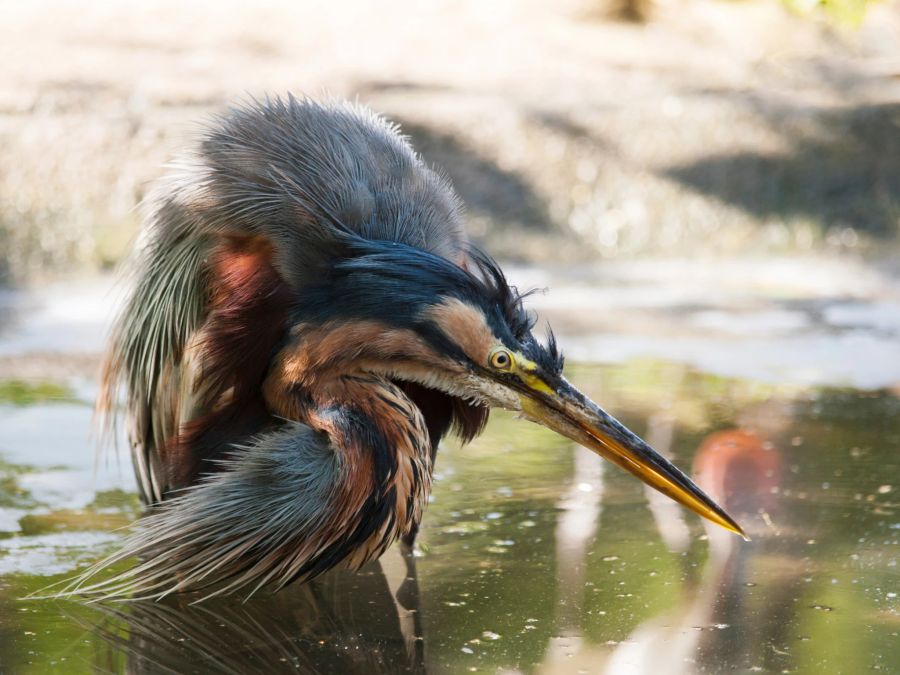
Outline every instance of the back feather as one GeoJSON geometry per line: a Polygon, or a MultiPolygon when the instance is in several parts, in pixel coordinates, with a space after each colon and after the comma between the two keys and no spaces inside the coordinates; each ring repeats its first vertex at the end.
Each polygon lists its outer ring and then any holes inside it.
{"type": "Polygon", "coordinates": [[[447,180],[424,165],[395,127],[362,106],[336,102],[322,103],[292,97],[247,101],[212,121],[193,153],[174,166],[171,174],[158,185],[147,202],[145,224],[129,266],[134,275],[131,295],[114,327],[105,363],[99,410],[111,419],[119,388],[124,385],[131,446],[140,491],[146,504],[158,502],[172,491],[196,483],[202,473],[215,471],[224,449],[280,423],[269,415],[257,393],[270,359],[284,337],[286,313],[293,300],[335,263],[354,238],[399,242],[466,265],[466,244],[459,201],[447,180]]]}

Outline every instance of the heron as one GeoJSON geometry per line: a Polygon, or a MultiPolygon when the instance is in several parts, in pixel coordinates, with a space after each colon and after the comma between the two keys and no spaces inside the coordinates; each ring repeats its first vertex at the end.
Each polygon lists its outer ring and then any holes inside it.
{"type": "Polygon", "coordinates": [[[562,356],[551,331],[541,340],[535,336],[536,319],[493,258],[468,241],[461,202],[446,175],[426,165],[397,126],[357,103],[289,96],[240,101],[211,120],[189,153],[175,162],[147,200],[143,226],[128,266],[133,276],[130,294],[113,328],[103,370],[99,410],[113,419],[122,400],[137,483],[147,510],[117,552],[88,570],[70,589],[74,593],[160,598],[179,591],[204,591],[208,596],[304,582],[340,565],[356,569],[379,556],[397,540],[412,546],[430,495],[438,444],[451,432],[467,443],[483,431],[491,408],[503,408],[551,429],[599,454],[708,520],[742,536],[741,527],[688,477],[565,379],[562,356]],[[99,573],[132,558],[139,562],[104,579],[99,573]]]}

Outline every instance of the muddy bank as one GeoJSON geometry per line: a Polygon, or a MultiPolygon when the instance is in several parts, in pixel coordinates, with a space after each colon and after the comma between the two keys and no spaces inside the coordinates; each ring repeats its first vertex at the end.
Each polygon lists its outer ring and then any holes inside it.
{"type": "Polygon", "coordinates": [[[79,265],[95,269],[118,261],[137,224],[135,208],[154,177],[209,113],[241,95],[288,91],[356,97],[400,122],[429,161],[447,169],[468,205],[471,232],[501,257],[537,262],[703,251],[737,253],[882,247],[896,238],[900,168],[897,100],[900,16],[895,5],[876,5],[856,33],[792,16],[774,2],[730,3],[699,0],[675,5],[658,4],[646,25],[612,22],[599,15],[595,2],[467,4],[381,7],[272,2],[225,8],[214,2],[139,5],[17,3],[0,8],[0,42],[12,67],[0,74],[0,276],[23,281],[79,265]]]}

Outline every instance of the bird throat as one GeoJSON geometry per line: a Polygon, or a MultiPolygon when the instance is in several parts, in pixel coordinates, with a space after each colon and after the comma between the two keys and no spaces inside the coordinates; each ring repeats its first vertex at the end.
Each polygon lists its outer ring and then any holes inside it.
{"type": "Polygon", "coordinates": [[[316,389],[287,395],[284,382],[278,383],[277,372],[271,372],[266,384],[267,402],[274,414],[306,424],[327,436],[341,468],[333,506],[335,518],[349,523],[365,519],[376,519],[362,530],[370,533],[364,542],[358,542],[348,557],[349,566],[355,568],[378,556],[396,539],[416,530],[421,519],[431,490],[433,466],[433,452],[428,426],[421,410],[399,386],[385,377],[369,373],[337,375],[327,380],[319,380],[316,389]]]}

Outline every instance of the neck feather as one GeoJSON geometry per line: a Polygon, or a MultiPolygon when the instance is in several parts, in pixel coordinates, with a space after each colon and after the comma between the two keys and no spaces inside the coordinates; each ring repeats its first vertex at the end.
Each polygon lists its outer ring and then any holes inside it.
{"type": "Polygon", "coordinates": [[[274,410],[276,414],[305,423],[314,429],[327,435],[340,467],[330,519],[333,531],[345,531],[346,559],[351,567],[356,568],[381,554],[395,539],[414,530],[421,519],[431,488],[433,465],[429,430],[421,411],[400,387],[384,377],[369,373],[341,375],[322,383],[311,395],[304,397],[277,397],[282,407],[274,410]]]}

